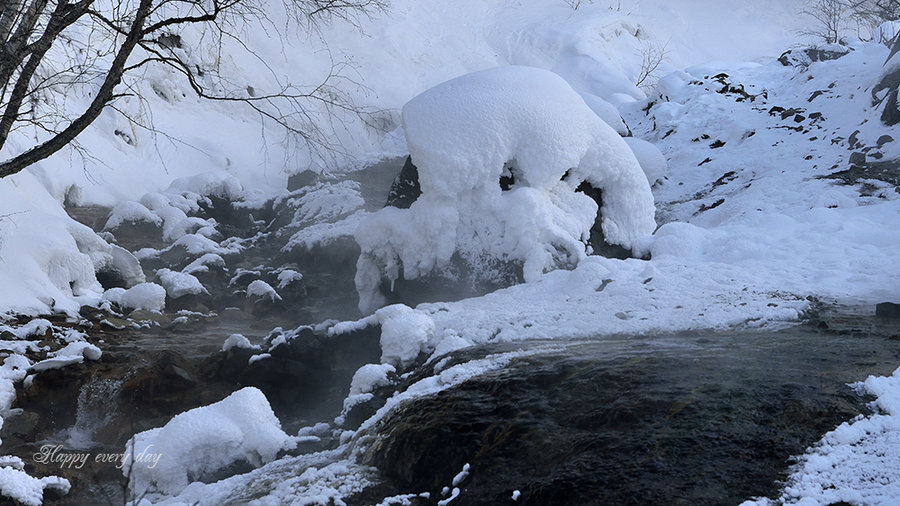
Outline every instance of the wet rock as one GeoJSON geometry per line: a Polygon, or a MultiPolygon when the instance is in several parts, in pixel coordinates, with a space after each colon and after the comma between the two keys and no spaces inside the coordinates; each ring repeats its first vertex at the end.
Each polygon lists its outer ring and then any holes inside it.
{"type": "Polygon", "coordinates": [[[121,224],[109,230],[113,234],[118,245],[129,251],[136,251],[140,249],[149,247],[154,248],[159,247],[162,243],[162,224],[146,221],[123,221],[121,224]]]}
{"type": "Polygon", "coordinates": [[[251,209],[243,205],[239,205],[228,199],[213,195],[205,197],[198,202],[200,210],[199,217],[215,219],[216,225],[216,231],[224,237],[240,237],[252,233],[254,221],[251,209]]]}
{"type": "Polygon", "coordinates": [[[111,251],[112,260],[108,264],[103,266],[97,270],[96,275],[98,280],[105,289],[117,287],[128,288],[145,281],[145,276],[137,259],[131,252],[113,243],[111,251]]]}
{"type": "Polygon", "coordinates": [[[854,152],[850,154],[849,163],[852,165],[860,166],[866,164],[866,154],[862,152],[854,152]]]}
{"type": "MultiPolygon", "coordinates": [[[[883,124],[890,126],[900,123],[900,108],[898,108],[898,89],[900,89],[900,69],[895,68],[889,72],[884,73],[879,83],[871,89],[871,94],[873,105],[882,106],[882,113],[880,118],[883,124]]],[[[900,51],[900,37],[894,41],[888,60],[884,63],[891,61],[897,52],[900,51]]]]}
{"type": "Polygon", "coordinates": [[[408,156],[400,172],[392,183],[385,206],[401,208],[409,208],[418,198],[422,192],[419,184],[418,175],[418,170],[412,162],[411,157],[408,156]]]}
{"type": "MultiPolygon", "coordinates": [[[[144,310],[136,310],[129,313],[128,318],[135,321],[144,322],[151,322],[163,326],[170,325],[172,321],[171,317],[165,314],[157,312],[144,310]]],[[[128,323],[126,319],[125,323],[128,323]]]]}
{"type": "Polygon", "coordinates": [[[344,335],[327,336],[304,327],[286,334],[277,332],[267,338],[270,346],[265,352],[268,357],[251,361],[250,357],[263,355],[261,351],[235,348],[213,357],[207,366],[213,378],[235,382],[240,386],[254,386],[262,390],[280,418],[294,420],[303,419],[320,420],[333,418],[342,412],[342,400],[346,397],[353,374],[364,364],[379,362],[381,352],[380,345],[380,327],[370,327],[344,335]]]}
{"type": "Polygon", "coordinates": [[[884,318],[890,318],[895,319],[900,318],[900,304],[889,302],[884,302],[876,305],[876,316],[884,318]]]}
{"type": "Polygon", "coordinates": [[[813,47],[801,49],[794,49],[787,51],[780,56],[778,60],[783,66],[807,66],[814,62],[834,60],[841,58],[850,52],[852,48],[833,44],[823,47],[813,47]]]}
{"type": "Polygon", "coordinates": [[[320,179],[319,174],[311,170],[308,169],[289,176],[287,183],[287,190],[291,192],[298,190],[305,187],[315,185],[320,179]]]}

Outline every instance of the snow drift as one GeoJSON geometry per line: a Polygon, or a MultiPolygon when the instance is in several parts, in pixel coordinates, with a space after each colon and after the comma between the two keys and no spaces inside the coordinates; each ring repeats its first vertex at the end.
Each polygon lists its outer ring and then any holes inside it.
{"type": "Polygon", "coordinates": [[[422,194],[409,209],[385,208],[364,219],[354,234],[362,252],[357,265],[356,285],[360,296],[360,309],[367,313],[385,302],[377,290],[382,280],[413,279],[447,268],[455,254],[475,269],[484,267],[486,260],[522,262],[525,282],[535,281],[542,273],[562,265],[573,266],[587,254],[585,245],[597,215],[597,205],[589,196],[575,191],[583,181],[603,191],[602,228],[606,241],[632,250],[655,229],[653,198],[647,179],[630,148],[614,130],[593,113],[580,96],[562,78],[546,70],[511,65],[468,74],[425,91],[403,106],[402,117],[409,152],[418,169],[422,194]],[[515,181],[509,191],[502,191],[498,181],[505,175],[515,181]]]}

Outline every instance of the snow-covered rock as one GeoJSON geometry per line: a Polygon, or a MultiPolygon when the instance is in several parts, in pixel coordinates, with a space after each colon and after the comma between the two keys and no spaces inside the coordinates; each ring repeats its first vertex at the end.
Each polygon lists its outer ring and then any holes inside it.
{"type": "Polygon", "coordinates": [[[179,298],[188,295],[198,295],[208,293],[201,283],[194,275],[184,272],[179,272],[164,268],[157,271],[157,275],[168,296],[173,299],[179,298]]]}
{"type": "Polygon", "coordinates": [[[144,310],[161,312],[165,306],[166,289],[155,283],[142,283],[116,294],[108,296],[109,301],[116,302],[123,307],[138,310],[144,310]]]}
{"type": "Polygon", "coordinates": [[[360,309],[367,312],[383,304],[383,296],[377,291],[382,279],[414,279],[446,268],[456,253],[473,266],[485,265],[485,258],[521,261],[525,280],[530,282],[559,265],[573,265],[586,255],[585,244],[597,215],[597,204],[587,195],[573,191],[584,181],[603,191],[602,230],[607,242],[629,248],[640,247],[655,228],[653,199],[647,179],[629,147],[614,130],[596,116],[579,95],[558,75],[536,68],[514,66],[491,69],[462,76],[425,91],[403,107],[405,135],[413,162],[417,165],[422,196],[408,209],[386,208],[364,218],[354,235],[362,250],[357,266],[356,286],[360,296],[360,309]],[[502,191],[499,182],[505,171],[512,171],[513,184],[509,191],[502,191]]]}
{"type": "Polygon", "coordinates": [[[191,410],[177,415],[164,426],[139,433],[129,440],[126,451],[132,458],[123,469],[123,474],[131,473],[130,489],[140,497],[145,491],[169,494],[177,494],[191,482],[234,463],[244,461],[256,466],[272,461],[281,450],[291,446],[293,438],[282,431],[280,423],[274,414],[264,394],[254,387],[246,387],[216,403],[191,410]]]}

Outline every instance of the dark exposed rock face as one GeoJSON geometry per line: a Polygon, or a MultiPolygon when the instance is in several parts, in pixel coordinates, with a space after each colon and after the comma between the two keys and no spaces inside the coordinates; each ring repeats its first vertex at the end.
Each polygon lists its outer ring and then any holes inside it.
{"type": "Polygon", "coordinates": [[[284,334],[276,331],[266,339],[271,343],[277,343],[266,351],[268,357],[249,360],[255,355],[260,355],[261,351],[236,348],[212,357],[206,365],[213,380],[217,382],[232,382],[237,387],[254,386],[263,391],[276,413],[283,421],[304,419],[315,421],[332,418],[341,412],[342,401],[346,397],[353,374],[364,364],[380,362],[380,325],[337,336],[327,336],[304,327],[284,334]]]}
{"type": "Polygon", "coordinates": [[[836,60],[848,54],[853,49],[848,47],[842,47],[838,50],[836,46],[832,45],[825,48],[812,47],[801,49],[793,49],[784,53],[779,57],[779,61],[785,66],[808,66],[810,63],[822,61],[836,60]]]}
{"type": "MultiPolygon", "coordinates": [[[[896,69],[891,72],[884,74],[881,80],[872,90],[873,104],[882,106],[881,122],[888,126],[892,126],[900,123],[900,112],[898,100],[898,88],[900,88],[900,69],[896,69]]],[[[895,42],[886,63],[892,60],[900,48],[900,37],[895,42]]]]}
{"type": "Polygon", "coordinates": [[[418,178],[418,171],[416,167],[412,162],[411,157],[408,156],[400,172],[393,182],[391,186],[385,206],[401,208],[409,208],[418,198],[422,193],[418,178]]]}
{"type": "Polygon", "coordinates": [[[892,318],[896,319],[900,318],[900,304],[888,302],[884,302],[876,305],[876,316],[887,318],[892,318]]]}

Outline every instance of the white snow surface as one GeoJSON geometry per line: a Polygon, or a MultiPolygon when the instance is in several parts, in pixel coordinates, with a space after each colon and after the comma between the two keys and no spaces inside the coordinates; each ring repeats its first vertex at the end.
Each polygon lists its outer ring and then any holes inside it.
{"type": "Polygon", "coordinates": [[[283,432],[264,394],[254,387],[245,387],[216,403],[187,411],[176,416],[164,426],[136,434],[128,443],[126,453],[135,455],[131,466],[122,466],[126,477],[131,467],[131,489],[139,497],[146,492],[171,495],[179,493],[192,481],[237,462],[245,461],[256,467],[272,461],[280,450],[293,446],[293,439],[283,432]],[[136,456],[153,454],[161,456],[156,460],[139,460],[136,456]]]}
{"type": "MultiPolygon", "coordinates": [[[[117,303],[126,308],[161,312],[165,306],[166,290],[164,287],[154,283],[141,283],[114,296],[110,300],[117,303]]],[[[110,289],[107,294],[111,292],[116,293],[116,289],[110,289]]]]}
{"type": "Polygon", "coordinates": [[[267,299],[271,302],[282,299],[273,287],[264,281],[258,279],[251,282],[248,286],[246,292],[247,297],[257,297],[261,299],[267,299]]]}
{"type": "Polygon", "coordinates": [[[387,375],[390,373],[396,373],[395,367],[389,364],[366,364],[358,369],[352,378],[349,393],[350,396],[360,394],[369,393],[377,387],[389,385],[391,382],[387,375]]]}
{"type": "Polygon", "coordinates": [[[354,235],[362,250],[357,266],[356,285],[360,295],[360,309],[365,313],[383,304],[378,289],[382,277],[413,279],[447,268],[455,252],[477,267],[484,258],[522,261],[525,281],[532,282],[559,263],[574,264],[586,256],[585,244],[597,213],[597,204],[585,194],[573,192],[584,180],[603,190],[602,227],[607,242],[633,249],[644,243],[655,228],[653,199],[647,179],[630,149],[620,136],[589,109],[582,98],[557,74],[532,67],[506,66],[469,74],[438,85],[415,97],[403,107],[403,125],[411,157],[417,168],[422,194],[409,209],[385,208],[363,219],[354,235]],[[510,191],[502,192],[498,183],[507,163],[512,164],[516,183],[510,191]]]}
{"type": "Polygon", "coordinates": [[[69,481],[63,478],[52,476],[41,478],[34,478],[23,471],[11,466],[1,466],[0,471],[0,495],[12,499],[25,506],[40,506],[43,502],[44,490],[49,488],[63,494],[69,493],[70,485],[69,481]]]}
{"type": "Polygon", "coordinates": [[[169,269],[164,268],[158,270],[156,274],[159,278],[160,282],[165,289],[168,296],[173,299],[179,298],[188,295],[196,295],[208,293],[201,283],[194,275],[184,272],[173,271],[169,269]]]}

